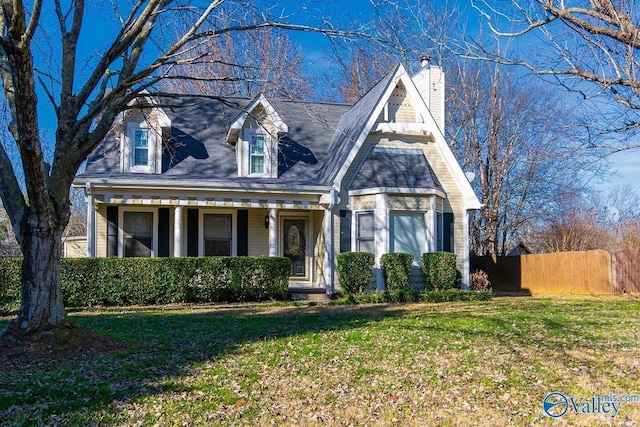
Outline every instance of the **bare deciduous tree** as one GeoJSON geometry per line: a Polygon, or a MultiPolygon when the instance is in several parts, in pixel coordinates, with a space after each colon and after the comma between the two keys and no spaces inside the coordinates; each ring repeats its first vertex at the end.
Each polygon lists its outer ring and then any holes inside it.
{"type": "Polygon", "coordinates": [[[603,249],[603,246],[608,246],[610,237],[608,231],[602,228],[598,220],[596,211],[590,209],[583,210],[573,210],[565,212],[562,216],[554,220],[537,231],[534,235],[534,241],[539,251],[544,253],[555,252],[582,251],[598,249],[603,249]]]}
{"type": "Polygon", "coordinates": [[[603,96],[607,99],[614,99],[622,108],[614,108],[610,105],[598,104],[594,106],[603,117],[599,122],[590,124],[597,131],[606,132],[611,139],[606,146],[615,150],[640,147],[629,138],[622,138],[611,131],[634,131],[640,124],[640,82],[638,49],[640,45],[640,27],[638,23],[639,12],[635,1],[614,2],[607,0],[592,0],[588,2],[577,0],[560,0],[504,1],[472,0],[473,6],[485,19],[495,37],[517,40],[509,54],[497,53],[491,48],[486,49],[478,40],[466,44],[468,54],[476,58],[523,66],[548,80],[580,94],[587,99],[603,96]]]}
{"type": "Polygon", "coordinates": [[[620,250],[631,249],[640,249],[640,196],[636,190],[632,185],[628,185],[618,186],[610,189],[605,193],[599,192],[591,197],[592,210],[596,212],[595,217],[599,219],[599,226],[609,234],[608,240],[603,242],[599,248],[609,250],[613,252],[620,250]]]}
{"type": "Polygon", "coordinates": [[[367,39],[349,40],[336,39],[332,45],[331,51],[327,53],[332,65],[324,76],[329,93],[323,94],[326,99],[350,103],[357,101],[387,73],[396,63],[401,62],[411,70],[414,66],[419,67],[421,57],[426,54],[434,64],[442,65],[450,54],[448,47],[450,40],[460,32],[460,12],[456,4],[448,0],[441,2],[431,2],[406,0],[391,3],[393,7],[384,8],[378,7],[365,25],[375,36],[367,39]]]}
{"type": "Polygon", "coordinates": [[[197,79],[187,79],[181,78],[184,74],[180,67],[173,68],[178,78],[168,78],[162,83],[162,87],[169,92],[187,94],[215,94],[219,96],[254,97],[260,92],[269,98],[291,99],[299,101],[310,99],[314,94],[310,81],[304,70],[304,55],[300,47],[293,42],[286,30],[262,28],[254,31],[225,34],[214,39],[209,39],[189,52],[189,55],[202,55],[201,59],[187,65],[190,74],[201,77],[197,79]]]}
{"type": "Polygon", "coordinates": [[[332,55],[334,65],[325,77],[327,83],[324,87],[333,92],[325,97],[345,103],[353,104],[363,96],[389,71],[391,66],[399,60],[394,53],[375,43],[362,43],[357,45],[351,45],[349,51],[342,46],[334,46],[332,55]]]}
{"type": "Polygon", "coordinates": [[[640,249],[640,195],[629,185],[615,187],[605,192],[599,191],[591,191],[585,198],[574,197],[566,199],[563,207],[556,217],[530,229],[526,240],[528,245],[534,248],[539,252],[552,252],[603,249],[612,252],[629,249],[640,249]]]}
{"type": "MultiPolygon", "coordinates": [[[[116,117],[143,91],[153,96],[159,83],[165,78],[198,80],[204,77],[186,73],[185,65],[208,59],[198,48],[225,34],[271,28],[321,31],[317,28],[284,22],[279,13],[271,17],[273,10],[262,8],[258,3],[239,0],[214,0],[208,3],[166,0],[136,0],[125,6],[120,2],[90,3],[83,0],[46,2],[42,1],[5,0],[0,2],[0,74],[11,117],[9,128],[19,155],[19,161],[13,161],[4,144],[0,144],[0,194],[24,257],[22,270],[21,307],[17,319],[11,322],[8,332],[14,335],[26,335],[44,326],[54,326],[65,320],[60,281],[61,238],[71,215],[69,188],[80,165],[109,132],[116,117]],[[116,31],[100,33],[108,39],[98,55],[85,57],[79,47],[87,36],[95,43],[95,32],[83,31],[88,14],[101,12],[104,18],[110,14],[102,8],[112,7],[112,22],[116,31]],[[36,85],[39,81],[56,114],[55,144],[50,158],[44,153],[38,111],[39,102],[36,85]],[[46,42],[52,60],[36,64],[34,53],[38,42],[46,42]],[[253,18],[227,24],[229,16],[238,11],[253,18]],[[178,25],[186,30],[174,38],[167,29],[178,25]],[[18,184],[18,175],[24,176],[24,188],[18,184]]],[[[342,34],[327,26],[323,33],[342,34]]],[[[208,79],[223,79],[227,76],[213,76],[208,79]]]]}
{"type": "Polygon", "coordinates": [[[471,227],[472,250],[478,254],[492,254],[503,255],[517,242],[519,234],[528,227],[556,214],[558,205],[567,195],[578,194],[585,188],[585,178],[596,169],[589,159],[590,154],[581,149],[580,130],[576,128],[569,109],[556,94],[550,90],[490,63],[474,62],[461,62],[455,67],[450,68],[448,73],[447,134],[451,146],[465,170],[474,172],[476,179],[472,184],[484,206],[473,219],[471,227]]]}

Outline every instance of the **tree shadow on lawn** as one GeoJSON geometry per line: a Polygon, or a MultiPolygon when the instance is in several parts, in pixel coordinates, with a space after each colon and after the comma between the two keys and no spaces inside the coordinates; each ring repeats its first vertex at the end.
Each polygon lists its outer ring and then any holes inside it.
{"type": "Polygon", "coordinates": [[[168,391],[189,391],[178,383],[181,378],[189,375],[225,356],[245,351],[241,346],[255,342],[366,327],[389,318],[407,317],[407,321],[394,327],[427,329],[442,337],[445,347],[452,332],[460,332],[471,340],[487,338],[506,346],[542,345],[546,348],[562,350],[579,349],[585,338],[565,340],[566,334],[573,335],[583,331],[586,324],[568,325],[559,318],[544,314],[545,303],[529,314],[519,310],[514,318],[504,319],[505,311],[486,306],[486,312],[477,306],[458,305],[458,310],[420,310],[414,323],[411,318],[415,313],[409,306],[397,305],[353,306],[307,306],[271,308],[267,306],[240,308],[195,308],[190,314],[187,308],[179,311],[156,309],[145,310],[131,309],[96,314],[84,312],[69,316],[82,328],[110,337],[126,345],[109,354],[82,357],[74,361],[32,366],[16,371],[0,371],[0,419],[18,423],[27,421],[39,424],[53,423],[86,413],[91,421],[105,411],[116,413],[137,398],[162,394],[168,391]],[[541,332],[539,336],[532,336],[531,331],[541,332]]]}
{"type": "MultiPolygon", "coordinates": [[[[121,311],[95,314],[85,312],[71,314],[70,318],[85,331],[113,339],[118,345],[106,354],[101,354],[101,349],[83,354],[72,360],[56,360],[55,351],[51,351],[51,358],[27,365],[23,364],[17,369],[0,368],[0,420],[17,423],[49,424],[85,413],[99,413],[113,406],[113,411],[136,398],[166,392],[157,382],[170,381],[192,373],[200,365],[213,362],[222,357],[239,352],[242,345],[253,342],[271,340],[312,333],[319,333],[363,327],[390,317],[402,316],[405,311],[401,306],[301,306],[286,308],[272,308],[266,307],[194,309],[194,313],[172,310],[155,309],[138,311],[125,308],[121,311]]],[[[1,329],[6,322],[0,322],[1,329]]]]}

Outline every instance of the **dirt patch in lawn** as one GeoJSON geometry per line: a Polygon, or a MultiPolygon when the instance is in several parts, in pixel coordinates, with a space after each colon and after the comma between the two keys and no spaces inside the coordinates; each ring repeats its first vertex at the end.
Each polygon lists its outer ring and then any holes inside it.
{"type": "Polygon", "coordinates": [[[66,321],[61,325],[54,328],[37,331],[27,336],[17,337],[6,332],[0,335],[0,372],[5,371],[26,369],[35,365],[44,368],[54,367],[63,361],[71,361],[93,357],[99,354],[104,354],[128,348],[128,344],[123,343],[112,338],[81,328],[71,321],[66,321]]]}

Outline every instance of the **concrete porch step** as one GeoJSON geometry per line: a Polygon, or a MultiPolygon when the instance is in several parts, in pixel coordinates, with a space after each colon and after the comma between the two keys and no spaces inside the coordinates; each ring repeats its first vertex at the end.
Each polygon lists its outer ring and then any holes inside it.
{"type": "Polygon", "coordinates": [[[331,297],[327,294],[325,288],[307,288],[297,287],[295,288],[289,288],[289,292],[292,301],[310,301],[321,302],[330,301],[331,297]]]}

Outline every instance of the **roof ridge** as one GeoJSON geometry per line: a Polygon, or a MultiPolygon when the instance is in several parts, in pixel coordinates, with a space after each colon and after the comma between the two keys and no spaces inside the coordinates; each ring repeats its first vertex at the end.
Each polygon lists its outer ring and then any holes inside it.
{"type": "Polygon", "coordinates": [[[329,150],[327,154],[327,159],[318,171],[318,181],[322,183],[331,182],[335,177],[339,171],[341,166],[346,160],[351,150],[344,148],[348,139],[355,143],[354,138],[358,138],[366,126],[368,120],[364,120],[363,117],[369,118],[382,98],[385,92],[381,92],[381,88],[387,88],[402,65],[398,63],[381,79],[371,88],[347,111],[343,114],[333,135],[329,150]],[[354,120],[353,115],[360,116],[357,120],[354,120]]]}

